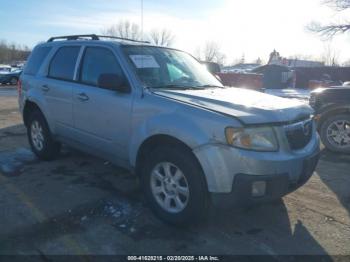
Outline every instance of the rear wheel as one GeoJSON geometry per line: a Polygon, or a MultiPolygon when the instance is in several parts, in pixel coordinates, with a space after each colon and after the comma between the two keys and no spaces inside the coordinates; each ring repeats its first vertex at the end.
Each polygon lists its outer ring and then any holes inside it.
{"type": "Polygon", "coordinates": [[[203,172],[199,164],[191,152],[185,148],[174,146],[176,147],[161,147],[150,153],[142,168],[142,185],[147,199],[152,209],[158,217],[167,222],[173,224],[182,225],[192,223],[203,217],[208,205],[208,192],[203,172]]]}
{"type": "Polygon", "coordinates": [[[332,151],[344,153],[350,153],[350,114],[341,114],[339,115],[333,115],[329,117],[321,124],[320,133],[323,144],[330,150],[332,151]]]}
{"type": "Polygon", "coordinates": [[[55,158],[59,154],[61,146],[60,143],[53,140],[52,135],[50,131],[47,123],[44,117],[40,111],[34,111],[30,116],[28,123],[27,129],[27,133],[30,145],[32,150],[40,159],[45,160],[51,160],[55,158]]]}

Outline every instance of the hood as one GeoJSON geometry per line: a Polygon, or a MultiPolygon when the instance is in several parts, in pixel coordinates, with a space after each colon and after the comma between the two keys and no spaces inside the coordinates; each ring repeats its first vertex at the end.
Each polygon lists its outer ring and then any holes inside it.
{"type": "Polygon", "coordinates": [[[298,120],[309,116],[313,111],[308,105],[296,100],[282,98],[247,89],[235,88],[218,88],[214,89],[194,90],[154,90],[154,93],[165,97],[183,102],[204,108],[227,115],[229,115],[237,118],[245,124],[262,124],[269,123],[290,122],[298,120]]]}

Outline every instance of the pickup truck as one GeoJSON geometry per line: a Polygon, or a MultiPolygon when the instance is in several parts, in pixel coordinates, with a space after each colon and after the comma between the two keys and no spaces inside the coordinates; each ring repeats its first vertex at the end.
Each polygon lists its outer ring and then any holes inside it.
{"type": "Polygon", "coordinates": [[[341,87],[321,88],[311,91],[309,103],[315,111],[315,118],[317,121],[317,128],[324,146],[330,150],[335,152],[350,153],[350,88],[345,86],[341,87]]]}

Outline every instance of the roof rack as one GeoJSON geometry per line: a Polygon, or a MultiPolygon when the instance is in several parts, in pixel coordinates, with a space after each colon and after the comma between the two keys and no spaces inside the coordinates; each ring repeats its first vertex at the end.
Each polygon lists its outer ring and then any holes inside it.
{"type": "Polygon", "coordinates": [[[122,40],[134,42],[145,43],[149,43],[147,44],[151,43],[149,41],[139,40],[138,40],[127,38],[112,36],[98,35],[96,36],[99,38],[108,38],[122,40]]]}
{"type": "Polygon", "coordinates": [[[91,40],[99,40],[98,36],[94,34],[86,34],[84,35],[74,35],[62,36],[52,37],[46,42],[53,42],[55,40],[61,40],[59,39],[66,40],[77,40],[85,38],[91,38],[91,40]]]}
{"type": "Polygon", "coordinates": [[[134,42],[145,43],[151,43],[148,41],[135,40],[133,39],[125,38],[113,36],[108,36],[92,34],[87,34],[83,35],[74,35],[62,36],[52,37],[46,42],[52,42],[56,40],[77,40],[89,38],[92,40],[100,40],[100,38],[106,38],[122,40],[134,42]]]}

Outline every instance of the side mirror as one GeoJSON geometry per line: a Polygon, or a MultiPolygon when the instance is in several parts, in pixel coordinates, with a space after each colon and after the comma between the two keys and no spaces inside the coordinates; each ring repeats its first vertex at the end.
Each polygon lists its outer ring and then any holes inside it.
{"type": "Polygon", "coordinates": [[[130,88],[128,84],[125,80],[125,78],[118,76],[120,75],[114,74],[101,74],[98,79],[98,86],[102,88],[113,90],[123,93],[128,93],[130,92],[130,88]]]}

